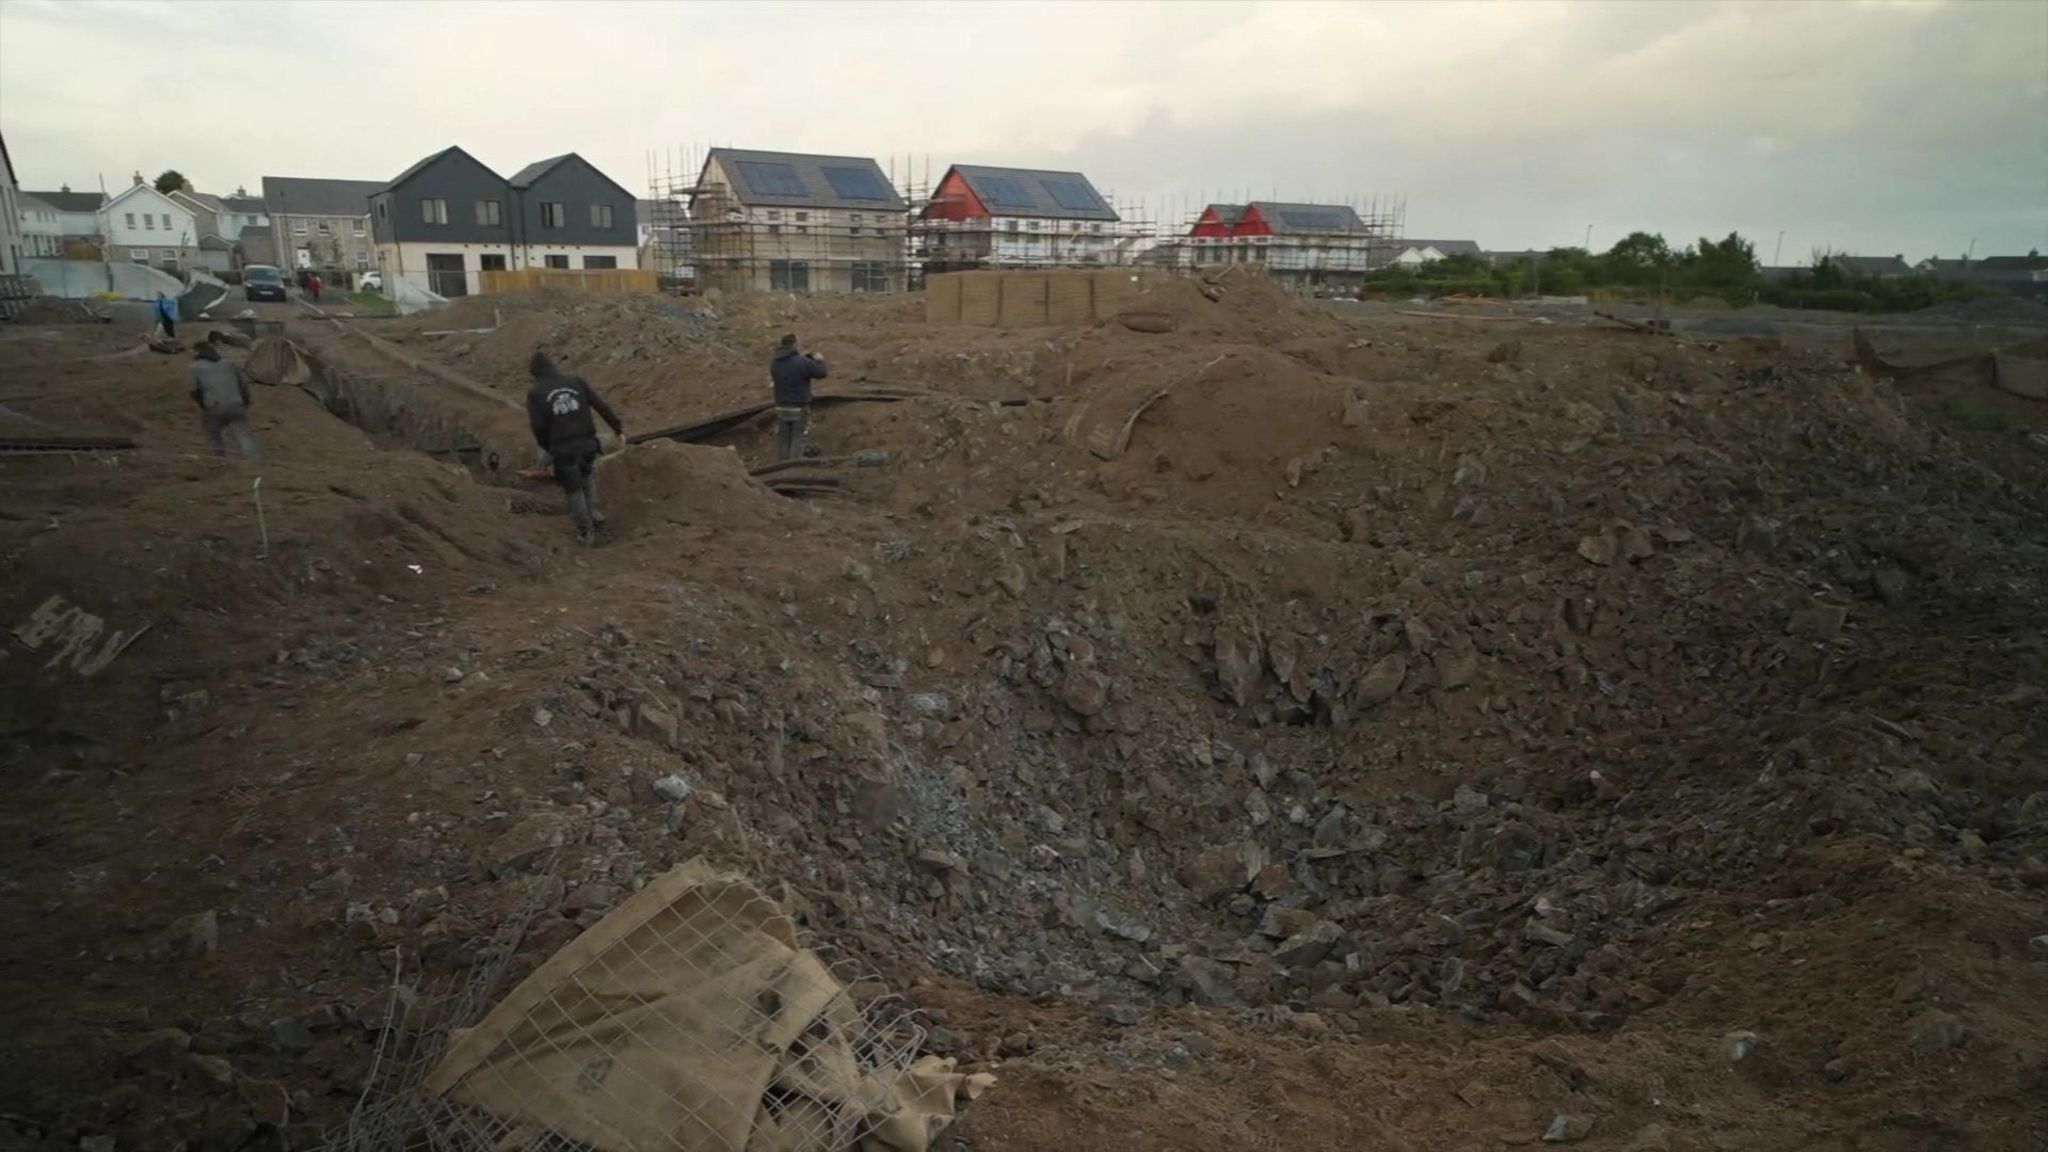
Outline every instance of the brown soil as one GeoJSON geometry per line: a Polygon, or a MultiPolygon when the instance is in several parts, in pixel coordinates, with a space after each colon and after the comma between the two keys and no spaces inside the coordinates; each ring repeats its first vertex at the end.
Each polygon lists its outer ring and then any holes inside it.
{"type": "Polygon", "coordinates": [[[1091,1148],[1480,1149],[1538,1145],[1554,1123],[1602,1149],[2027,1149],[2048,1127],[2048,939],[2048,414],[2005,406],[1996,425],[1778,341],[1661,339],[1610,331],[1337,316],[1240,277],[1164,284],[1130,307],[1172,316],[1172,328],[927,329],[915,300],[485,298],[371,330],[498,395],[468,395],[324,324],[293,322],[321,378],[257,396],[261,462],[208,458],[177,357],[131,354],[135,333],[85,325],[0,328],[7,435],[133,435],[124,456],[0,456],[0,606],[12,629],[53,593],[142,637],[90,680],[8,640],[5,772],[0,1120],[23,1147],[219,1148],[315,1143],[361,1094],[394,949],[453,981],[533,889],[504,843],[524,817],[547,812],[567,830],[552,897],[521,952],[531,965],[643,879],[696,854],[748,870],[828,941],[925,1009],[935,1047],[1001,1078],[954,1132],[982,1152],[1091,1148]],[[834,388],[890,383],[938,396],[820,410],[813,434],[842,484],[838,495],[793,501],[747,475],[769,448],[758,422],[709,445],[640,444],[600,465],[609,543],[577,547],[551,487],[519,488],[525,358],[539,346],[590,378],[641,432],[761,400],[768,349],[789,330],[832,361],[834,388]],[[259,1121],[235,1083],[284,1085],[293,1117],[281,1132],[259,1121]],[[1075,438],[1147,402],[1120,456],[1105,460],[1075,438]],[[213,913],[218,945],[193,949],[189,917],[213,913]],[[698,790],[672,805],[650,783],[673,772],[698,790]]]}

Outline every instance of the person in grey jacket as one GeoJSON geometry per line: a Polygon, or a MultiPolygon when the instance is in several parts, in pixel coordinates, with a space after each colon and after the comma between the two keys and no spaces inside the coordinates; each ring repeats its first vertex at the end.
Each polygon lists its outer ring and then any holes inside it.
{"type": "Polygon", "coordinates": [[[212,451],[217,455],[225,455],[223,431],[231,435],[243,457],[258,457],[258,446],[248,423],[250,394],[246,378],[238,366],[221,359],[216,343],[208,341],[198,345],[189,379],[189,394],[201,409],[203,425],[212,451]]]}
{"type": "Polygon", "coordinates": [[[806,453],[810,407],[813,400],[812,381],[828,376],[827,364],[817,355],[800,349],[794,333],[783,336],[770,365],[770,372],[776,409],[778,458],[785,461],[799,458],[806,453]]]}

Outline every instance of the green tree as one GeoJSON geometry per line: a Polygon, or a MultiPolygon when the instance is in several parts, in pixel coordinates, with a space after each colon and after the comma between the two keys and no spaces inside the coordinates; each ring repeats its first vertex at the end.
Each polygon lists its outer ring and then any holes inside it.
{"type": "Polygon", "coordinates": [[[1724,240],[1717,242],[1702,238],[1686,263],[1687,278],[1698,287],[1720,290],[1733,290],[1753,285],[1759,276],[1753,245],[1733,231],[1724,240]]]}
{"type": "Polygon", "coordinates": [[[188,183],[181,173],[174,169],[167,169],[156,177],[153,186],[157,192],[167,194],[188,187],[188,183]]]}
{"type": "Polygon", "coordinates": [[[1673,261],[1673,255],[1663,236],[1636,230],[1613,245],[1603,258],[1605,276],[1610,282],[1631,285],[1650,285],[1660,282],[1673,261]]]}

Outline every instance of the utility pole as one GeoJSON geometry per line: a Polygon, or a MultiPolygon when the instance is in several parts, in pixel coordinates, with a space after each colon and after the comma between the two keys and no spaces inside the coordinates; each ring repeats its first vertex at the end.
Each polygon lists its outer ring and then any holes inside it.
{"type": "Polygon", "coordinates": [[[1782,252],[1782,245],[1786,232],[1782,229],[1778,234],[1772,263],[1774,267],[1780,265],[1780,259],[1782,252]]]}
{"type": "Polygon", "coordinates": [[[1590,223],[1586,226],[1584,245],[1584,251],[1591,256],[1591,251],[1590,244],[1593,227],[1590,223]]]}
{"type": "Polygon", "coordinates": [[[1974,257],[1974,249],[1978,241],[1974,236],[1971,241],[1965,257],[1965,266],[1974,257]]]}

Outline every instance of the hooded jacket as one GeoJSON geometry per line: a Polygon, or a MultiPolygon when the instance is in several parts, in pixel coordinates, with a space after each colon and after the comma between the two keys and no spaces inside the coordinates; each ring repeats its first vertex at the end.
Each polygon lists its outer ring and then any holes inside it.
{"type": "Polygon", "coordinates": [[[161,296],[154,303],[153,307],[155,316],[158,320],[169,323],[176,323],[179,318],[179,308],[177,302],[166,296],[161,296]]]}
{"type": "Polygon", "coordinates": [[[822,360],[809,357],[793,346],[778,349],[770,368],[775,403],[779,405],[809,405],[813,399],[811,381],[828,376],[827,366],[822,360]]]}
{"type": "Polygon", "coordinates": [[[599,452],[601,446],[597,435],[593,410],[618,434],[623,436],[622,423],[614,411],[581,377],[550,372],[536,378],[527,398],[527,407],[531,429],[537,444],[556,456],[599,452]]]}

